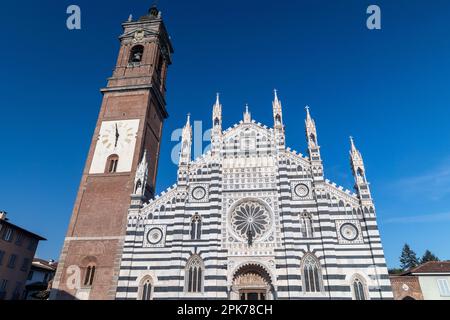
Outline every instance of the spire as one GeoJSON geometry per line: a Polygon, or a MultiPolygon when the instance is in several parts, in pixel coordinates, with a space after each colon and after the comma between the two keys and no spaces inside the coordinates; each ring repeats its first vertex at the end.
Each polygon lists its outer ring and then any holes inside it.
{"type": "Polygon", "coordinates": [[[278,92],[275,88],[274,91],[274,100],[272,104],[273,108],[274,126],[276,127],[278,126],[279,127],[283,125],[282,116],[282,107],[281,102],[278,97],[278,92]]]}
{"type": "Polygon", "coordinates": [[[310,112],[310,108],[311,107],[307,106],[305,107],[306,113],[306,119],[305,121],[308,146],[309,149],[318,147],[317,136],[317,134],[315,122],[312,118],[310,112]]]}
{"type": "Polygon", "coordinates": [[[351,135],[350,138],[350,142],[351,148],[350,153],[352,164],[356,164],[356,166],[364,166],[362,156],[358,149],[356,148],[353,137],[351,135]]]}
{"type": "Polygon", "coordinates": [[[147,182],[148,174],[148,166],[147,151],[148,150],[144,149],[144,153],[136,171],[135,181],[135,185],[134,194],[141,196],[144,196],[147,182]]]}
{"type": "Polygon", "coordinates": [[[187,120],[185,125],[183,129],[183,134],[186,131],[187,132],[192,130],[191,126],[190,121],[191,114],[189,112],[187,115],[187,120]]]}
{"type": "Polygon", "coordinates": [[[311,164],[312,176],[315,181],[323,181],[324,177],[323,166],[321,158],[320,149],[317,138],[317,134],[315,122],[311,117],[309,105],[305,107],[306,113],[305,125],[306,127],[306,135],[308,146],[308,151],[309,157],[311,164]]]}
{"type": "Polygon", "coordinates": [[[285,146],[285,130],[283,124],[282,111],[282,107],[281,102],[278,97],[278,92],[275,88],[274,91],[274,99],[272,103],[273,111],[274,127],[275,141],[277,148],[277,150],[281,151],[284,150],[285,146]]]}
{"type": "Polygon", "coordinates": [[[216,101],[215,106],[219,106],[220,104],[220,93],[217,93],[216,96],[216,101]]]}
{"type": "Polygon", "coordinates": [[[144,166],[147,162],[147,151],[148,150],[144,149],[144,153],[142,158],[141,160],[141,164],[144,164],[144,166]]]}
{"type": "Polygon", "coordinates": [[[244,114],[244,123],[250,123],[251,121],[251,113],[249,111],[249,107],[247,103],[246,105],[246,110],[244,114]]]}
{"type": "Polygon", "coordinates": [[[221,132],[222,118],[222,106],[220,102],[220,95],[218,92],[216,96],[216,101],[213,107],[213,128],[219,128],[221,132]]]}
{"type": "Polygon", "coordinates": [[[222,142],[222,106],[220,102],[220,94],[218,93],[217,92],[216,101],[213,107],[213,114],[212,119],[213,121],[213,125],[211,133],[211,151],[213,155],[220,155],[220,153],[222,142]]]}
{"type": "Polygon", "coordinates": [[[350,137],[351,150],[350,151],[350,160],[352,172],[355,180],[355,189],[359,197],[362,206],[365,213],[369,213],[366,211],[369,210],[371,214],[373,210],[373,206],[369,184],[367,181],[366,176],[365,168],[363,158],[360,152],[356,147],[353,137],[350,137]]]}
{"type": "Polygon", "coordinates": [[[311,124],[312,123],[313,125],[314,121],[315,120],[312,120],[310,113],[310,108],[307,104],[305,107],[306,113],[306,121],[311,124]]]}
{"type": "Polygon", "coordinates": [[[356,149],[353,138],[352,136],[348,137],[350,138],[351,147],[351,151],[353,152],[357,150],[356,149]]]}
{"type": "Polygon", "coordinates": [[[191,160],[191,155],[192,133],[192,128],[190,122],[190,114],[187,115],[187,120],[186,124],[183,129],[182,134],[181,150],[179,162],[179,165],[187,165],[191,160]]]}
{"type": "Polygon", "coordinates": [[[274,89],[274,102],[279,103],[278,94],[277,95],[278,90],[276,89],[274,89]]]}

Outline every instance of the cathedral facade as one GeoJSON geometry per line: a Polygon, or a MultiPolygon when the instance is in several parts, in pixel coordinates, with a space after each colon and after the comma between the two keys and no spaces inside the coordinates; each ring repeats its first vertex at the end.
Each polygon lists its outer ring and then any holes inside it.
{"type": "Polygon", "coordinates": [[[154,196],[163,124],[168,115],[165,98],[167,71],[172,62],[173,46],[157,7],[152,7],[147,14],[135,20],[131,17],[124,23],[117,63],[106,87],[102,89],[103,100],[53,284],[50,299],[110,300],[195,299],[265,300],[281,299],[391,299],[392,295],[374,207],[362,157],[352,141],[350,154],[356,193],[349,192],[325,179],[315,123],[307,108],[306,117],[307,157],[286,147],[282,105],[276,93],[273,102],[273,124],[267,127],[255,122],[247,108],[242,121],[227,130],[222,129],[222,107],[218,96],[212,110],[211,150],[195,161],[191,159],[192,131],[189,118],[184,128],[176,184],[158,196],[154,196]]]}
{"type": "Polygon", "coordinates": [[[136,173],[135,188],[128,216],[126,235],[121,262],[116,299],[224,299],[239,300],[304,299],[393,299],[382,246],[377,226],[375,210],[366,176],[362,157],[351,138],[350,160],[355,180],[355,194],[325,179],[315,123],[307,107],[305,125],[308,148],[308,157],[285,147],[285,135],[281,103],[276,92],[273,104],[273,124],[270,128],[255,122],[247,108],[242,121],[227,130],[222,131],[222,106],[218,97],[213,107],[211,150],[195,161],[191,160],[192,131],[189,118],[183,130],[177,183],[151,201],[144,202],[143,186],[147,178],[147,159],[145,154],[136,173]]]}

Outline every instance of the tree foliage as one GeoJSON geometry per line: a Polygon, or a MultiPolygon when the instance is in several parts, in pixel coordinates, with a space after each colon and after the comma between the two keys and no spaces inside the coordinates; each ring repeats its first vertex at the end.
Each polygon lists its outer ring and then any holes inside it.
{"type": "Polygon", "coordinates": [[[421,262],[422,264],[430,261],[440,261],[438,257],[431,252],[430,250],[426,250],[424,254],[421,259],[421,262]]]}
{"type": "Polygon", "coordinates": [[[410,247],[408,244],[405,244],[402,250],[402,252],[400,258],[401,268],[404,270],[408,270],[415,267],[419,265],[419,261],[416,254],[410,247]]]}

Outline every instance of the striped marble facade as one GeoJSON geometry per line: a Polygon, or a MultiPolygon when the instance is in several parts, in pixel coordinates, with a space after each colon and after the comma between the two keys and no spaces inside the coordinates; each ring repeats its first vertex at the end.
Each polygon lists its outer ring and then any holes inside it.
{"type": "MultiPolygon", "coordinates": [[[[117,299],[238,299],[249,290],[263,290],[266,299],[393,299],[374,207],[361,156],[352,139],[350,156],[355,180],[355,194],[325,179],[315,125],[307,109],[306,129],[308,144],[308,157],[285,147],[281,104],[276,94],[273,104],[274,126],[269,128],[253,121],[247,109],[244,115],[244,121],[222,132],[221,106],[218,98],[214,107],[211,151],[191,162],[192,130],[188,121],[184,129],[177,184],[149,202],[145,202],[139,187],[132,197],[116,295],[117,299]],[[250,227],[251,232],[245,232],[241,224],[250,227]]],[[[147,160],[144,156],[136,178],[137,185],[145,184],[147,160]]]]}

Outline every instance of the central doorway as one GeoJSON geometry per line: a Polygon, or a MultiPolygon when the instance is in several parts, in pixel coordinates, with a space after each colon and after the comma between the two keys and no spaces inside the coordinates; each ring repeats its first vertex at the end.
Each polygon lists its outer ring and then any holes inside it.
{"type": "Polygon", "coordinates": [[[249,289],[251,290],[240,290],[240,300],[266,300],[266,291],[260,290],[253,290],[249,289]]]}
{"type": "Polygon", "coordinates": [[[261,267],[257,265],[246,265],[241,268],[235,273],[233,281],[233,291],[238,295],[234,298],[241,300],[271,300],[271,284],[270,275],[261,267]]]}

